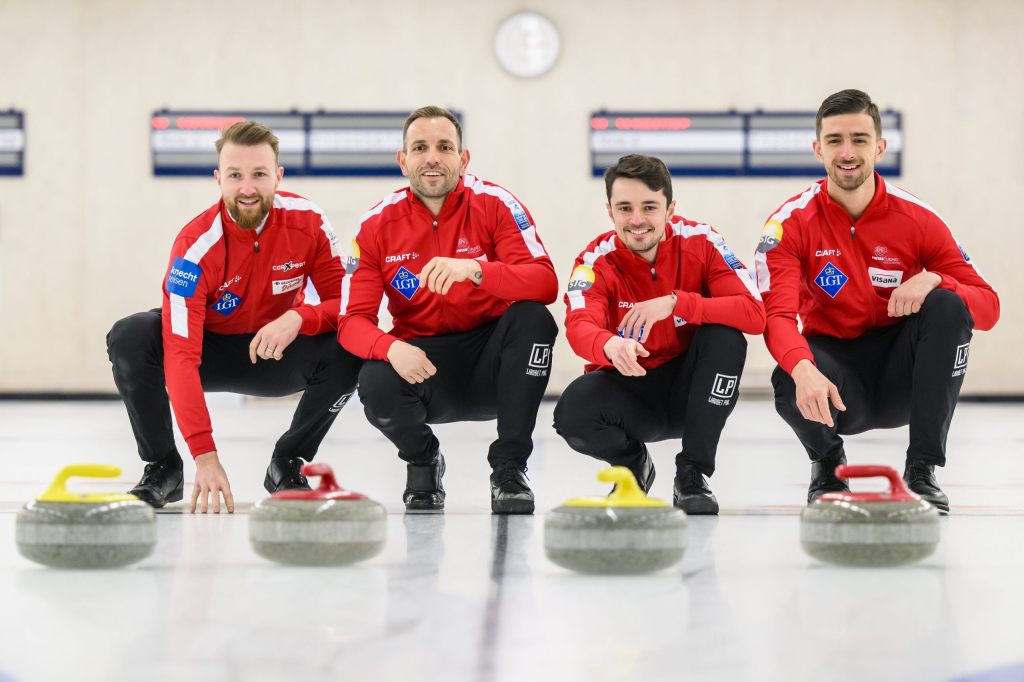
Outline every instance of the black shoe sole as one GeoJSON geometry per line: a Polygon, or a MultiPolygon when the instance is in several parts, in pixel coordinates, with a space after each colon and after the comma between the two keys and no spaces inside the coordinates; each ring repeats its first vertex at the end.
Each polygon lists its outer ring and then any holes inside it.
{"type": "Polygon", "coordinates": [[[173,490],[167,497],[162,499],[158,498],[147,489],[142,489],[134,488],[128,492],[154,508],[158,509],[162,508],[168,504],[183,500],[183,487],[173,490]]]}
{"type": "Polygon", "coordinates": [[[532,500],[520,500],[496,501],[492,500],[491,506],[492,510],[492,514],[503,515],[529,515],[534,513],[535,509],[535,502],[532,500]]]}
{"type": "Polygon", "coordinates": [[[680,509],[688,515],[718,515],[719,511],[719,505],[715,498],[702,495],[687,498],[684,500],[674,500],[673,502],[675,507],[680,509]]]}

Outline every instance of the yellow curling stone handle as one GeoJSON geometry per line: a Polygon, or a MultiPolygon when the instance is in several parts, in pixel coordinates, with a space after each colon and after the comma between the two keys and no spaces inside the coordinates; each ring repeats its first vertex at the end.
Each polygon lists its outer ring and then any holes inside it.
{"type": "Polygon", "coordinates": [[[83,494],[69,491],[66,486],[68,479],[72,477],[101,478],[112,478],[120,476],[121,468],[113,465],[81,464],[74,464],[66,466],[60,470],[46,491],[36,499],[40,502],[75,503],[106,503],[139,500],[136,496],[124,493],[93,493],[83,494]]]}
{"type": "Polygon", "coordinates": [[[662,500],[648,497],[639,487],[632,473],[628,468],[621,466],[616,466],[602,469],[597,476],[598,481],[617,484],[612,493],[605,497],[573,498],[565,502],[563,506],[604,508],[615,507],[667,507],[668,503],[662,500]]]}

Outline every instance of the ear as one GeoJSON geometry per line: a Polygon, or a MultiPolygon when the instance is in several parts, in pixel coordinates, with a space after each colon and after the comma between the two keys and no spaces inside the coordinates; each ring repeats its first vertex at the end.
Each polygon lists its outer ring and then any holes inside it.
{"type": "Polygon", "coordinates": [[[886,138],[879,138],[878,143],[876,149],[876,155],[875,159],[876,163],[882,159],[884,155],[887,148],[887,142],[886,138]]]}
{"type": "Polygon", "coordinates": [[[214,178],[217,183],[219,187],[221,183],[221,178],[218,169],[214,169],[213,174],[214,178]]]}
{"type": "Polygon", "coordinates": [[[404,150],[399,150],[396,155],[396,159],[398,164],[399,165],[403,175],[404,176],[408,177],[409,175],[408,169],[406,163],[406,155],[404,150]]]}
{"type": "Polygon", "coordinates": [[[667,207],[667,223],[675,213],[676,203],[674,199],[667,207]]]}
{"type": "Polygon", "coordinates": [[[612,208],[610,203],[606,203],[606,209],[609,217],[613,222],[614,224],[614,219],[612,211],[612,208]]]}
{"type": "Polygon", "coordinates": [[[460,154],[460,160],[461,164],[460,173],[460,177],[465,173],[467,168],[470,161],[470,154],[469,150],[464,148],[460,154]]]}
{"type": "Polygon", "coordinates": [[[276,172],[276,179],[275,190],[279,186],[283,178],[285,170],[283,166],[278,166],[276,172]]]}
{"type": "Polygon", "coordinates": [[[824,163],[824,160],[821,149],[821,145],[816,138],[812,143],[812,148],[815,156],[818,161],[824,163]]]}

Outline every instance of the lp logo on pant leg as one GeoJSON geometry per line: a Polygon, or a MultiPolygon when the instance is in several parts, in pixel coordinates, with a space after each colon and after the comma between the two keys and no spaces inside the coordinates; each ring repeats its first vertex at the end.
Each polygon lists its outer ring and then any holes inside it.
{"type": "Polygon", "coordinates": [[[708,401],[711,404],[722,406],[729,405],[735,393],[736,387],[738,383],[738,376],[733,376],[716,373],[714,380],[712,389],[708,401]]]}
{"type": "Polygon", "coordinates": [[[958,345],[956,349],[955,360],[952,376],[954,378],[965,374],[969,356],[969,343],[966,344],[958,345]]]}
{"type": "Polygon", "coordinates": [[[528,367],[526,374],[532,376],[547,376],[551,360],[551,344],[533,344],[528,367]]]}

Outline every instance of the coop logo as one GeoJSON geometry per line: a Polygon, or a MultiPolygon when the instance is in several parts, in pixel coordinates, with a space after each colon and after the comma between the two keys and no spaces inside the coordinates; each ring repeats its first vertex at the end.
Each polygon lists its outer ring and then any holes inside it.
{"type": "Polygon", "coordinates": [[[528,229],[532,226],[524,208],[516,200],[510,200],[506,202],[506,204],[510,211],[518,227],[522,232],[528,229]]]}
{"type": "Polygon", "coordinates": [[[304,260],[297,263],[290,260],[283,264],[273,266],[272,269],[274,271],[279,271],[288,272],[294,269],[303,267],[305,264],[304,260]]]}
{"type": "Polygon", "coordinates": [[[883,270],[869,266],[868,270],[873,286],[881,288],[894,288],[899,287],[902,281],[903,271],[899,270],[883,270]]]}
{"type": "Polygon", "coordinates": [[[391,286],[400,294],[408,300],[411,300],[420,286],[420,281],[414,274],[404,267],[400,267],[396,274],[390,282],[391,286]]]}
{"type": "Polygon", "coordinates": [[[174,294],[190,298],[195,292],[202,270],[198,264],[189,261],[179,257],[174,260],[168,273],[166,284],[166,291],[170,294],[174,294]]]}
{"type": "Polygon", "coordinates": [[[729,405],[734,396],[738,381],[738,376],[727,375],[716,373],[708,403],[721,406],[729,405]]]}
{"type": "Polygon", "coordinates": [[[229,291],[225,291],[211,307],[212,310],[226,317],[235,312],[243,299],[229,291]]]}
{"type": "Polygon", "coordinates": [[[547,376],[551,360],[551,344],[533,344],[526,374],[532,376],[547,376]]]}
{"type": "Polygon", "coordinates": [[[385,263],[398,263],[419,258],[419,253],[415,252],[386,256],[385,259],[385,263]]]}
{"type": "Polygon", "coordinates": [[[965,374],[969,357],[970,343],[965,343],[967,344],[958,345],[956,349],[954,366],[952,376],[954,378],[965,374]]]}
{"type": "Polygon", "coordinates": [[[827,294],[833,299],[845,285],[848,281],[848,277],[840,270],[830,262],[827,263],[814,279],[815,283],[827,294]]]}
{"type": "Polygon", "coordinates": [[[575,267],[571,275],[568,287],[568,292],[581,291],[585,291],[591,288],[595,280],[595,276],[591,266],[581,264],[575,267]]]}
{"type": "Polygon", "coordinates": [[[820,250],[816,250],[815,255],[817,257],[826,257],[833,256],[837,257],[841,255],[841,249],[822,249],[820,250]]]}

